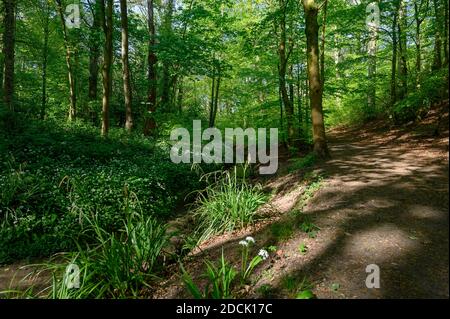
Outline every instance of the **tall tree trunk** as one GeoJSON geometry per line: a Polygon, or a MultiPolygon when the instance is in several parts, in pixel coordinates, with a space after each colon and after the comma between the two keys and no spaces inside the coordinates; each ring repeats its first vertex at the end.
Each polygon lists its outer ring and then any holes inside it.
{"type": "Polygon", "coordinates": [[[323,12],[322,31],[321,48],[320,50],[321,54],[320,61],[321,81],[322,89],[324,88],[325,82],[325,55],[326,35],[326,30],[327,14],[328,0],[324,0],[323,8],[323,12]]]}
{"type": "Polygon", "coordinates": [[[42,120],[45,119],[46,108],[47,98],[47,75],[48,55],[48,51],[49,29],[49,13],[50,15],[48,3],[45,0],[44,5],[44,10],[43,14],[44,14],[43,36],[44,40],[42,52],[42,89],[41,108],[41,112],[40,116],[42,120]]]}
{"type": "Polygon", "coordinates": [[[301,79],[302,69],[300,61],[298,62],[297,75],[297,84],[296,82],[297,88],[297,98],[298,118],[298,131],[299,137],[301,140],[303,136],[302,127],[303,122],[302,105],[303,91],[303,87],[301,79]]]}
{"type": "Polygon", "coordinates": [[[128,15],[127,0],[120,0],[121,14],[122,38],[122,55],[123,77],[124,98],[125,106],[126,119],[125,126],[126,130],[130,132],[133,127],[132,104],[132,94],[131,79],[129,63],[129,51],[128,28],[128,15]]]}
{"type": "Polygon", "coordinates": [[[209,126],[210,128],[214,127],[214,121],[215,123],[214,116],[215,101],[216,87],[216,77],[215,68],[214,68],[212,76],[211,88],[210,107],[209,122],[209,126]]]}
{"type": "Polygon", "coordinates": [[[286,116],[288,138],[288,142],[289,146],[293,146],[295,134],[293,123],[294,117],[294,108],[288,93],[287,86],[286,76],[287,70],[287,66],[290,52],[287,52],[286,17],[286,0],[279,0],[279,6],[282,11],[280,21],[280,30],[281,30],[279,47],[278,50],[280,63],[279,64],[279,76],[281,95],[282,100],[285,108],[286,116]]]}
{"type": "Polygon", "coordinates": [[[113,49],[113,16],[114,0],[101,0],[102,2],[101,8],[102,12],[101,16],[102,20],[103,30],[105,35],[105,39],[103,57],[102,75],[103,79],[103,88],[102,111],[102,124],[101,133],[104,138],[109,134],[110,121],[109,117],[110,109],[110,104],[112,92],[112,71],[113,49]]]}
{"type": "Polygon", "coordinates": [[[421,79],[422,65],[422,59],[421,54],[422,54],[421,50],[422,46],[421,41],[421,25],[424,20],[421,16],[421,11],[423,4],[423,0],[415,0],[414,3],[414,19],[416,24],[415,27],[415,34],[416,56],[416,88],[420,88],[421,79]]]}
{"type": "Polygon", "coordinates": [[[312,113],[313,137],[315,154],[321,158],[325,158],[329,157],[329,152],[326,139],[323,110],[323,89],[321,83],[321,78],[319,60],[319,27],[317,19],[318,13],[318,6],[315,0],[302,0],[305,13],[306,23],[307,53],[308,70],[310,102],[312,113]]]}
{"type": "Polygon", "coordinates": [[[5,105],[10,111],[14,111],[14,94],[15,80],[14,76],[15,52],[15,43],[16,35],[15,37],[16,21],[16,0],[3,0],[4,18],[3,51],[4,63],[3,96],[5,105]]]}
{"type": "Polygon", "coordinates": [[[434,52],[433,69],[436,70],[440,69],[442,66],[442,44],[441,27],[442,29],[441,20],[441,14],[440,9],[439,0],[433,0],[435,15],[435,22],[434,26],[435,38],[434,52]]]}
{"type": "Polygon", "coordinates": [[[69,112],[68,117],[69,121],[73,121],[76,117],[77,101],[74,72],[73,68],[72,59],[72,53],[68,37],[63,7],[62,6],[61,0],[56,0],[57,8],[59,14],[63,32],[63,36],[65,49],[66,53],[66,64],[68,72],[69,89],[70,97],[70,101],[69,112]]]}
{"type": "Polygon", "coordinates": [[[290,82],[288,86],[289,86],[289,93],[290,103],[292,106],[292,113],[293,119],[294,121],[295,103],[295,94],[294,82],[295,84],[294,76],[293,65],[291,64],[289,68],[289,74],[290,82]]]}
{"type": "MultiPolygon", "coordinates": [[[[3,96],[4,74],[4,54],[3,50],[4,46],[4,32],[3,32],[0,39],[1,39],[2,42],[1,45],[2,50],[0,52],[0,95],[3,100],[3,96]]],[[[0,14],[0,25],[4,25],[4,15],[2,14],[0,14]]],[[[2,3],[1,1],[2,7],[0,7],[0,13],[4,12],[3,5],[3,1],[2,3]]]]}
{"type": "MultiPolygon", "coordinates": [[[[168,109],[170,105],[170,94],[171,78],[169,70],[169,61],[163,61],[162,74],[162,81],[161,102],[161,106],[165,111],[169,111],[168,109]]],[[[166,0],[165,9],[165,14],[162,33],[167,37],[172,34],[172,25],[174,5],[174,0],[166,0]]]]}
{"type": "Polygon", "coordinates": [[[449,5],[448,0],[444,0],[444,49],[444,66],[448,66],[449,62],[449,5]]]}
{"type": "Polygon", "coordinates": [[[368,64],[368,84],[369,82],[368,91],[368,112],[370,118],[375,114],[376,102],[376,83],[377,61],[377,48],[378,32],[378,28],[377,21],[372,21],[370,26],[369,24],[370,40],[368,46],[368,57],[369,55],[368,64]]]}
{"type": "Polygon", "coordinates": [[[89,40],[89,82],[88,97],[89,101],[93,101],[97,100],[98,80],[99,68],[100,46],[99,47],[100,39],[97,32],[101,29],[101,23],[99,3],[100,0],[95,0],[93,5],[91,8],[93,19],[92,29],[90,29],[89,40]]]}
{"type": "Polygon", "coordinates": [[[398,52],[397,54],[398,43],[397,34],[398,14],[398,10],[399,0],[397,0],[395,9],[393,14],[392,35],[392,55],[391,78],[391,85],[390,89],[391,105],[393,106],[397,101],[397,65],[397,58],[398,52]]]}
{"type": "Polygon", "coordinates": [[[216,90],[214,98],[214,112],[212,122],[212,126],[210,126],[214,128],[217,115],[218,108],[219,102],[219,98],[220,88],[222,77],[221,79],[221,74],[220,65],[218,68],[217,82],[216,85],[216,90]]]}
{"type": "Polygon", "coordinates": [[[399,41],[399,57],[398,64],[399,62],[398,71],[399,82],[398,91],[398,97],[400,100],[404,99],[407,95],[408,91],[407,84],[408,71],[407,64],[407,18],[406,5],[405,0],[400,0],[399,15],[398,31],[399,41]]]}
{"type": "Polygon", "coordinates": [[[183,78],[180,78],[178,82],[178,90],[177,99],[177,103],[179,114],[182,114],[183,106],[184,89],[183,82],[183,78]]]}
{"type": "Polygon", "coordinates": [[[154,117],[155,112],[157,107],[157,74],[156,70],[157,58],[154,50],[156,38],[154,15],[154,0],[147,0],[148,16],[149,41],[148,54],[148,100],[147,99],[148,107],[148,113],[149,113],[146,117],[144,128],[144,135],[147,136],[154,133],[154,131],[156,128],[156,121],[154,117]]]}
{"type": "MultiPolygon", "coordinates": [[[[282,133],[281,135],[282,141],[285,146],[287,145],[285,138],[284,129],[284,108],[282,94],[281,81],[279,81],[278,96],[280,111],[280,129],[282,133]]],[[[280,64],[278,64],[278,71],[280,74],[280,64]]]]}

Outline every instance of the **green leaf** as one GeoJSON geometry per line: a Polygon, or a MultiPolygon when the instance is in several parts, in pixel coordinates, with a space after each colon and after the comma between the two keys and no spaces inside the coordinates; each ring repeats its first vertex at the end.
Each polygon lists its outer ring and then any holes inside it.
{"type": "Polygon", "coordinates": [[[296,299],[315,299],[317,298],[311,290],[305,290],[300,292],[299,292],[296,297],[296,299]]]}

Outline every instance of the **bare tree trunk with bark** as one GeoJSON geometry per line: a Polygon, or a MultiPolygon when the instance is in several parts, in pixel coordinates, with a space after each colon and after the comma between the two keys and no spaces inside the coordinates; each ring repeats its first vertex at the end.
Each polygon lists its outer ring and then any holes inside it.
{"type": "Polygon", "coordinates": [[[92,26],[90,30],[89,39],[89,80],[88,97],[89,101],[93,101],[97,100],[98,79],[99,69],[99,59],[100,55],[99,38],[98,33],[101,28],[101,23],[99,3],[100,0],[94,0],[94,3],[90,5],[93,22],[92,26]]]}
{"type": "Polygon", "coordinates": [[[14,66],[15,62],[16,22],[16,0],[3,0],[4,18],[3,51],[4,64],[3,83],[3,97],[5,106],[11,111],[14,111],[14,91],[15,81],[14,66]]]}
{"type": "Polygon", "coordinates": [[[64,43],[66,54],[66,64],[68,72],[68,76],[70,97],[70,104],[69,111],[68,120],[71,121],[75,120],[76,116],[77,106],[77,98],[75,85],[75,81],[74,70],[72,60],[72,50],[69,41],[66,24],[63,7],[61,0],[56,0],[57,8],[62,26],[64,43]]]}
{"type": "Polygon", "coordinates": [[[319,8],[315,0],[302,0],[305,13],[306,24],[307,52],[309,87],[310,100],[312,115],[311,114],[313,129],[314,153],[321,158],[325,158],[329,157],[329,152],[326,139],[323,110],[323,88],[321,84],[321,77],[319,57],[319,26],[317,21],[319,8]]]}
{"type": "Polygon", "coordinates": [[[405,98],[408,93],[407,80],[408,76],[407,55],[407,12],[405,0],[400,0],[398,22],[398,42],[399,46],[398,65],[398,75],[399,79],[398,94],[398,98],[401,100],[405,98]]]}
{"type": "Polygon", "coordinates": [[[47,99],[47,76],[48,54],[49,30],[49,18],[50,12],[48,3],[46,1],[44,2],[43,15],[44,15],[43,20],[44,25],[43,26],[43,36],[44,40],[42,52],[42,77],[41,75],[42,83],[42,88],[41,109],[40,116],[41,120],[45,119],[47,99]]]}
{"type": "Polygon", "coordinates": [[[434,29],[435,35],[434,56],[433,65],[433,69],[436,70],[440,69],[442,66],[442,42],[441,29],[442,27],[441,22],[441,18],[440,5],[439,0],[433,0],[435,15],[435,22],[434,29]]]}
{"type": "Polygon", "coordinates": [[[288,49],[287,46],[286,21],[286,6],[287,4],[285,0],[279,0],[279,6],[281,11],[280,28],[280,41],[278,51],[280,63],[279,64],[279,76],[281,96],[284,106],[286,114],[287,129],[288,137],[288,145],[293,146],[295,134],[295,130],[293,125],[294,117],[294,107],[292,103],[288,93],[286,77],[287,71],[287,66],[290,55],[292,51],[292,48],[288,49]]]}
{"type": "Polygon", "coordinates": [[[102,0],[102,4],[101,8],[102,12],[101,16],[102,20],[103,29],[105,36],[105,40],[103,56],[103,64],[102,68],[103,86],[102,113],[102,124],[101,133],[104,138],[109,134],[110,121],[109,117],[110,109],[110,104],[112,92],[112,71],[113,49],[113,16],[114,0],[102,0]]]}
{"type": "Polygon", "coordinates": [[[121,49],[122,55],[123,79],[123,83],[124,97],[126,118],[125,127],[128,132],[132,131],[133,126],[132,105],[132,97],[131,76],[129,64],[129,50],[128,27],[128,15],[127,0],[120,0],[121,15],[122,37],[121,49]]]}
{"type": "Polygon", "coordinates": [[[397,32],[398,16],[398,12],[399,0],[397,0],[396,6],[393,14],[392,35],[392,54],[391,77],[391,85],[390,89],[391,105],[392,107],[397,101],[397,54],[398,56],[397,49],[398,45],[397,32]]]}
{"type": "Polygon", "coordinates": [[[156,71],[157,57],[154,51],[155,44],[156,38],[156,34],[154,16],[154,0],[147,0],[148,18],[149,39],[148,54],[148,101],[147,99],[148,107],[148,113],[145,120],[144,129],[144,135],[147,136],[154,133],[156,126],[156,121],[154,117],[154,113],[156,112],[157,104],[157,75],[156,71]]]}

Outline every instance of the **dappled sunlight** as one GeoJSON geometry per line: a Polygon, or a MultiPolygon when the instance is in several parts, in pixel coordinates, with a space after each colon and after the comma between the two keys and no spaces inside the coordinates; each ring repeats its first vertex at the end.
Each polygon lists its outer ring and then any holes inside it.
{"type": "Polygon", "coordinates": [[[432,220],[436,222],[440,222],[438,221],[445,222],[447,218],[448,220],[448,212],[443,211],[429,206],[414,204],[416,205],[407,205],[406,207],[406,211],[410,214],[412,218],[419,219],[432,220]]]}
{"type": "Polygon", "coordinates": [[[376,262],[381,264],[391,260],[393,261],[409,250],[420,249],[420,244],[416,241],[410,239],[410,235],[403,230],[398,228],[395,224],[388,224],[376,225],[372,226],[371,228],[358,231],[350,235],[351,237],[346,242],[342,250],[342,257],[353,258],[360,260],[364,260],[370,264],[371,257],[376,256],[376,262]]]}

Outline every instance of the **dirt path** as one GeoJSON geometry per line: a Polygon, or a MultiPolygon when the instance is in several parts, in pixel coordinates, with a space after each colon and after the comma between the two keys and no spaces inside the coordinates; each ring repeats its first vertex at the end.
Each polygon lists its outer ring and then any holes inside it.
{"type": "MultiPolygon", "coordinates": [[[[445,116],[439,137],[433,136],[439,112],[433,112],[425,122],[398,130],[390,130],[381,122],[361,128],[335,130],[330,134],[332,159],[317,166],[316,171],[325,176],[324,185],[303,210],[304,214],[311,216],[320,230],[314,239],[297,229],[288,239],[273,241],[273,223],[279,223],[286,228],[295,223],[289,213],[298,209],[305,186],[302,182],[302,173],[281,174],[265,185],[276,194],[270,204],[278,212],[277,217],[254,228],[232,234],[221,236],[204,245],[187,266],[191,273],[201,274],[203,258],[217,260],[224,247],[227,258],[239,266],[239,250],[235,242],[248,235],[255,236],[257,243],[255,250],[273,244],[277,245],[277,253],[259,269],[254,283],[243,296],[253,298],[293,298],[306,281],[318,298],[449,298],[449,203],[448,106],[444,108],[445,116]],[[381,289],[367,289],[366,284],[366,266],[374,264],[380,267],[381,289]],[[305,244],[308,250],[306,254],[299,251],[300,244],[305,244]]],[[[177,298],[188,297],[176,276],[162,286],[156,298],[177,298]]]]}
{"type": "Polygon", "coordinates": [[[333,132],[331,144],[332,158],[319,169],[327,176],[326,183],[305,209],[305,213],[314,217],[321,230],[314,241],[309,240],[310,249],[307,258],[295,252],[302,239],[295,238],[283,244],[280,249],[288,253],[284,261],[275,263],[273,273],[284,273],[280,278],[271,278],[270,282],[280,289],[279,296],[285,296],[283,285],[287,278],[308,278],[313,284],[315,293],[321,298],[449,298],[449,263],[448,136],[448,131],[441,134],[439,138],[433,137],[433,126],[426,122],[416,127],[409,128],[405,131],[389,131],[375,127],[365,130],[358,129],[333,132]],[[367,289],[365,282],[367,275],[365,268],[371,264],[379,265],[381,272],[381,289],[367,289]]]}
{"type": "MultiPolygon", "coordinates": [[[[303,209],[303,213],[311,217],[320,230],[315,238],[310,238],[304,233],[297,229],[285,239],[273,239],[273,223],[280,223],[281,228],[294,223],[288,214],[298,208],[305,190],[304,172],[280,174],[265,185],[276,194],[269,205],[275,211],[272,218],[246,230],[217,237],[205,244],[184,263],[190,274],[199,275],[204,271],[203,259],[218,260],[223,247],[228,260],[239,266],[240,258],[237,242],[249,234],[256,238],[255,253],[260,248],[276,244],[277,252],[258,269],[253,283],[240,296],[254,298],[293,298],[306,281],[318,298],[449,298],[449,159],[448,104],[439,138],[433,135],[436,126],[437,112],[419,125],[407,127],[401,130],[389,130],[381,123],[374,124],[370,127],[336,130],[330,134],[332,159],[317,166],[315,171],[325,176],[324,184],[303,209]],[[366,267],[372,264],[378,265],[381,272],[381,289],[368,289],[365,283],[367,276],[366,267]],[[303,253],[298,250],[301,244],[306,244],[307,252],[303,253]]],[[[161,284],[154,298],[178,298],[189,297],[180,281],[178,264],[174,264],[166,268],[170,278],[161,284]]]]}
{"type": "Polygon", "coordinates": [[[415,143],[409,139],[406,143],[395,142],[396,134],[377,136],[374,131],[363,136],[347,132],[342,136],[338,136],[332,144],[333,160],[329,161],[323,169],[329,177],[326,185],[308,206],[306,212],[315,216],[323,229],[321,253],[307,267],[323,274],[324,279],[319,287],[324,287],[325,291],[318,289],[318,296],[330,297],[327,288],[334,283],[339,283],[338,297],[369,297],[392,298],[417,297],[448,297],[449,238],[448,199],[448,157],[438,148],[429,146],[433,141],[415,143]],[[377,264],[381,270],[381,290],[368,290],[364,284],[366,278],[365,267],[370,264],[377,264]]]}

